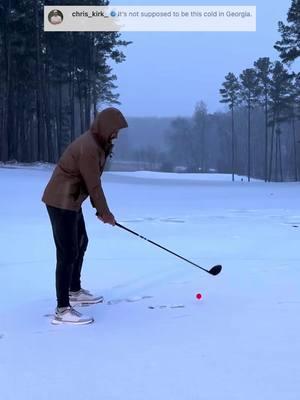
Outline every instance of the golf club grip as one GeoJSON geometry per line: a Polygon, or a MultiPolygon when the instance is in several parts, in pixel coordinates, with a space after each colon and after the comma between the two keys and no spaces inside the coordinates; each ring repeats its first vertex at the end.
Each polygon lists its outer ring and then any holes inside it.
{"type": "Polygon", "coordinates": [[[115,225],[137,236],[164,250],[187,262],[199,268],[208,272],[208,271],[195,263],[187,259],[168,249],[149,239],[148,239],[126,227],[116,222],[116,224],[115,225]]]}

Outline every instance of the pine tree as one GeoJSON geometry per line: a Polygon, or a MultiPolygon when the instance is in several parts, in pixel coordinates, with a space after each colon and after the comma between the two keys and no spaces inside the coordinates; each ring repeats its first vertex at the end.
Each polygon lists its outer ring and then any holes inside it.
{"type": "Polygon", "coordinates": [[[293,102],[292,101],[288,116],[291,123],[292,131],[293,152],[294,164],[294,177],[297,182],[299,177],[298,170],[298,153],[297,149],[296,126],[296,121],[300,121],[300,75],[294,74],[291,78],[292,93],[291,94],[293,102]]]}
{"type": "Polygon", "coordinates": [[[258,82],[258,78],[255,69],[251,68],[250,69],[246,69],[240,74],[241,88],[240,93],[242,102],[246,104],[247,108],[248,118],[247,127],[248,125],[248,135],[247,146],[248,154],[247,169],[248,181],[250,181],[252,170],[252,162],[251,158],[252,156],[251,125],[251,111],[256,103],[257,104],[260,91],[258,82]]]}
{"type": "Polygon", "coordinates": [[[280,173],[280,180],[283,180],[282,165],[281,142],[281,135],[282,133],[281,124],[289,119],[291,114],[291,109],[294,103],[294,99],[292,85],[292,80],[293,76],[286,70],[280,61],[276,61],[272,70],[270,93],[270,109],[269,124],[272,128],[270,157],[269,166],[269,182],[272,178],[273,172],[273,161],[275,158],[275,179],[278,180],[278,176],[280,173]],[[275,142],[275,155],[274,152],[274,140],[275,142]]]}
{"type": "Polygon", "coordinates": [[[225,77],[225,80],[222,85],[224,87],[220,89],[220,93],[222,97],[220,101],[221,103],[225,103],[229,105],[229,108],[231,111],[231,156],[232,181],[236,180],[235,179],[235,168],[236,170],[235,161],[236,156],[235,153],[235,137],[234,116],[234,112],[235,108],[238,103],[239,99],[239,95],[240,85],[236,76],[232,73],[228,73],[225,77]]]}
{"type": "Polygon", "coordinates": [[[256,74],[258,79],[258,84],[260,88],[260,95],[261,101],[264,107],[265,119],[265,140],[264,173],[264,178],[266,183],[268,179],[268,149],[269,145],[268,134],[268,108],[269,96],[271,81],[270,76],[272,67],[272,63],[268,57],[259,58],[254,64],[256,70],[256,74]]]}
{"type": "Polygon", "coordinates": [[[281,40],[277,41],[274,47],[280,53],[280,57],[284,63],[290,63],[296,60],[300,55],[300,0],[292,0],[292,3],[287,15],[287,24],[284,24],[281,20],[278,24],[281,35],[281,40]]]}

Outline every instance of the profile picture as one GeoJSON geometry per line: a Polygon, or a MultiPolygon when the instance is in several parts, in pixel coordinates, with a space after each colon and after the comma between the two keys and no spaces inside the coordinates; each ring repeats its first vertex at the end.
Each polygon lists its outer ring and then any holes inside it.
{"type": "Polygon", "coordinates": [[[51,24],[55,25],[60,24],[63,20],[63,15],[61,11],[56,9],[51,11],[50,11],[48,15],[48,19],[51,24]]]}

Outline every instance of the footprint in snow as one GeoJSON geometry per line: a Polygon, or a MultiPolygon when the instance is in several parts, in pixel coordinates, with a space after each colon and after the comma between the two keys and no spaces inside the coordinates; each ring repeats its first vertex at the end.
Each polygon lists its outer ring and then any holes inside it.
{"type": "Polygon", "coordinates": [[[175,218],[163,218],[165,219],[160,219],[161,222],[176,223],[185,223],[185,220],[183,220],[175,218]]]}
{"type": "Polygon", "coordinates": [[[166,305],[152,306],[148,306],[149,309],[164,309],[168,308],[175,309],[180,308],[184,308],[186,307],[182,304],[175,304],[171,305],[166,305]]]}
{"type": "Polygon", "coordinates": [[[145,299],[149,299],[153,297],[153,296],[146,295],[144,296],[135,296],[127,298],[117,299],[110,300],[106,302],[106,304],[111,305],[117,304],[123,302],[135,302],[140,301],[145,299]]]}

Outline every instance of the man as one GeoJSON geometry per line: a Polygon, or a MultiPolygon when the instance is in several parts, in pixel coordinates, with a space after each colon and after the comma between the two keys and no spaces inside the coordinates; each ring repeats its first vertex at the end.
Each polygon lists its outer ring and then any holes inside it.
{"type": "Polygon", "coordinates": [[[89,130],[82,135],[69,145],[61,157],[43,194],[42,201],[46,204],[52,227],[56,250],[56,284],[57,306],[52,324],[87,324],[93,322],[93,318],[85,316],[74,309],[73,305],[94,304],[104,301],[102,296],[97,297],[81,287],[81,272],[84,254],[88,243],[88,239],[81,207],[84,200],[89,196],[98,217],[102,222],[114,225],[116,221],[107,204],[101,184],[100,177],[103,171],[106,159],[111,153],[113,145],[112,141],[118,137],[119,130],[128,126],[126,119],[118,109],[110,107],[98,113],[89,130]]]}

